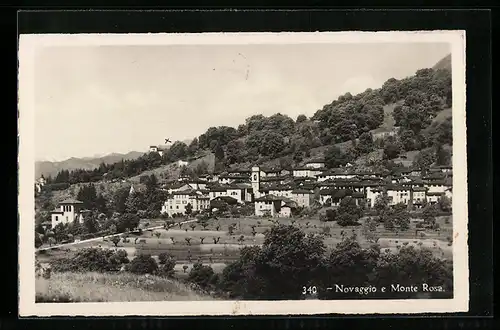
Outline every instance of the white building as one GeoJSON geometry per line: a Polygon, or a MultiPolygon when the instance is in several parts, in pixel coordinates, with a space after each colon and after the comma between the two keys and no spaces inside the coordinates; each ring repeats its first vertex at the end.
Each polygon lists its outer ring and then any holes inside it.
{"type": "Polygon", "coordinates": [[[315,178],[317,175],[322,173],[324,171],[315,168],[305,167],[302,167],[298,168],[294,168],[293,171],[293,176],[296,177],[310,177],[315,178]]]}
{"type": "Polygon", "coordinates": [[[353,173],[348,173],[339,169],[335,169],[331,170],[323,171],[316,175],[317,181],[320,182],[328,180],[343,179],[352,179],[356,177],[357,176],[353,173]]]}
{"type": "Polygon", "coordinates": [[[314,194],[312,191],[305,189],[296,189],[291,192],[291,199],[295,202],[296,202],[299,207],[308,207],[312,206],[314,199],[314,194]]]}
{"type": "Polygon", "coordinates": [[[169,196],[162,206],[161,213],[165,213],[172,217],[175,214],[185,214],[187,205],[190,204],[192,212],[205,210],[210,208],[210,200],[209,196],[199,191],[187,190],[183,191],[174,192],[169,196]]]}
{"type": "Polygon", "coordinates": [[[177,164],[179,167],[188,166],[189,164],[189,162],[183,160],[179,160],[178,159],[177,164]]]}
{"type": "Polygon", "coordinates": [[[382,189],[374,187],[368,186],[365,191],[366,193],[366,205],[371,208],[373,208],[375,204],[376,200],[382,193],[382,189]]]}
{"type": "Polygon", "coordinates": [[[434,204],[438,203],[440,198],[444,196],[445,196],[445,192],[427,192],[426,198],[427,196],[427,202],[430,204],[434,204]]]}
{"type": "Polygon", "coordinates": [[[316,169],[320,169],[325,167],[325,162],[322,160],[314,160],[305,163],[305,167],[310,168],[316,169]]]}
{"type": "Polygon", "coordinates": [[[268,215],[272,217],[291,217],[292,213],[292,209],[296,207],[296,204],[292,201],[286,198],[272,195],[266,195],[255,200],[255,216],[264,216],[268,215]]]}
{"type": "Polygon", "coordinates": [[[411,189],[412,188],[403,186],[391,185],[392,186],[388,186],[386,191],[389,198],[389,205],[395,205],[400,203],[407,204],[410,202],[411,198],[411,189]]]}
{"type": "Polygon", "coordinates": [[[412,203],[415,208],[420,208],[427,200],[427,189],[424,187],[413,187],[412,190],[412,203]]]}
{"type": "Polygon", "coordinates": [[[72,223],[75,221],[83,222],[83,216],[84,212],[83,207],[83,202],[73,199],[68,199],[59,203],[57,209],[51,212],[51,222],[52,228],[56,227],[59,223],[67,224],[72,223]]]}

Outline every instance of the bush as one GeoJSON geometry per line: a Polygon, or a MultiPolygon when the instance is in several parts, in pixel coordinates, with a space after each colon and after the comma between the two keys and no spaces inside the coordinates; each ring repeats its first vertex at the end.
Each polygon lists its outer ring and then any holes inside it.
{"type": "Polygon", "coordinates": [[[188,276],[188,280],[196,284],[202,288],[207,289],[213,281],[214,275],[215,274],[213,270],[210,266],[206,266],[199,262],[194,264],[188,276]]]}
{"type": "Polygon", "coordinates": [[[54,271],[62,272],[66,272],[70,271],[79,272],[95,271],[100,272],[114,271],[119,270],[123,263],[128,263],[128,259],[124,250],[112,251],[114,250],[106,250],[98,248],[86,248],[77,252],[75,256],[71,258],[63,258],[55,260],[50,263],[54,271]]]}
{"type": "Polygon", "coordinates": [[[153,274],[158,270],[158,266],[155,260],[149,255],[140,255],[136,257],[135,257],[130,263],[127,269],[129,271],[132,273],[137,274],[153,274]]]}
{"type": "Polygon", "coordinates": [[[176,264],[176,262],[175,258],[171,255],[167,253],[161,253],[159,256],[159,261],[160,265],[158,270],[158,274],[159,276],[172,277],[175,273],[174,269],[176,264]]]}

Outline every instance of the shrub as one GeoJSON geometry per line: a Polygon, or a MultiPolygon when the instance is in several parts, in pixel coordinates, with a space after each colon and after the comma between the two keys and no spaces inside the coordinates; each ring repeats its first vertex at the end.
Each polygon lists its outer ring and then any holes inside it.
{"type": "Polygon", "coordinates": [[[210,266],[206,266],[201,263],[197,262],[193,266],[189,274],[188,279],[189,281],[194,283],[204,289],[208,288],[209,286],[212,282],[214,275],[215,274],[213,270],[210,266]]]}
{"type": "Polygon", "coordinates": [[[155,273],[158,269],[158,266],[155,260],[149,255],[140,255],[136,257],[135,257],[130,263],[127,269],[129,271],[132,273],[137,274],[151,274],[155,273]]]}
{"type": "Polygon", "coordinates": [[[175,258],[171,255],[165,252],[158,255],[159,261],[160,264],[163,265],[168,263],[172,261],[173,260],[175,265],[175,258]]]}
{"type": "Polygon", "coordinates": [[[54,271],[63,272],[71,271],[78,272],[95,271],[100,272],[115,271],[119,269],[123,263],[128,263],[128,259],[124,250],[112,251],[114,250],[105,250],[97,248],[87,248],[79,250],[73,258],[63,258],[55,260],[50,263],[54,271]]]}

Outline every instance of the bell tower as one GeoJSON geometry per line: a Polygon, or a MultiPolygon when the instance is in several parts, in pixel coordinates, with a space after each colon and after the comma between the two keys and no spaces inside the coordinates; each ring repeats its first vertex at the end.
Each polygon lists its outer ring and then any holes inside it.
{"type": "Polygon", "coordinates": [[[260,196],[260,169],[258,166],[254,166],[253,168],[252,166],[252,172],[251,181],[254,197],[255,198],[259,198],[260,196]]]}

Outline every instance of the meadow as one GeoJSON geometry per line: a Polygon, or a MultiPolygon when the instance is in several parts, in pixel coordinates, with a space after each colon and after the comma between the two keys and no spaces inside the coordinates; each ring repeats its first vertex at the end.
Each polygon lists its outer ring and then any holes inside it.
{"type": "Polygon", "coordinates": [[[112,302],[117,301],[121,302],[134,301],[185,301],[214,300],[209,295],[198,292],[186,285],[177,281],[156,276],[136,275],[129,273],[104,274],[92,272],[86,273],[52,273],[49,279],[40,277],[36,279],[36,302],[112,302]]]}

